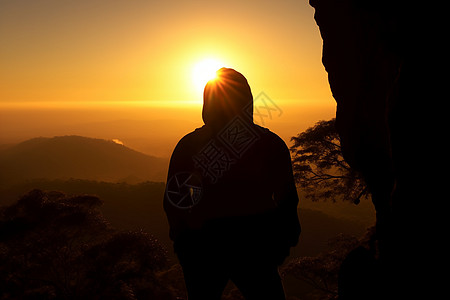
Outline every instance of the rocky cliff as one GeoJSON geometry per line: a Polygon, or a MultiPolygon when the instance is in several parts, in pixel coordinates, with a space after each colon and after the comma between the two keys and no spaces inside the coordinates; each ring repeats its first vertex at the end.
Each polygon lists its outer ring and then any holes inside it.
{"type": "MultiPolygon", "coordinates": [[[[427,20],[430,15],[425,6],[414,2],[398,1],[314,0],[309,1],[315,9],[315,18],[323,40],[323,64],[327,72],[331,91],[337,103],[336,126],[341,139],[344,157],[351,166],[362,173],[370,189],[377,216],[377,229],[375,238],[377,263],[373,271],[378,279],[370,285],[352,285],[352,280],[342,280],[340,299],[356,299],[389,298],[404,299],[419,292],[418,286],[424,288],[420,291],[428,294],[431,288],[425,283],[430,277],[429,262],[428,252],[422,250],[431,248],[427,210],[430,189],[427,180],[427,167],[421,168],[430,163],[429,158],[424,162],[425,152],[434,142],[427,137],[431,128],[427,120],[433,86],[428,79],[436,75],[430,69],[433,59],[423,49],[428,49],[432,40],[427,20]]],[[[342,273],[342,277],[357,278],[351,268],[342,273]]]]}

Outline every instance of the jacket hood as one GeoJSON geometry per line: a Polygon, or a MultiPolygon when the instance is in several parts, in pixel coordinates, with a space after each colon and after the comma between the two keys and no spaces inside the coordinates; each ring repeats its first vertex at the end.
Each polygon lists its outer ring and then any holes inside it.
{"type": "Polygon", "coordinates": [[[203,98],[203,106],[202,117],[205,125],[220,129],[235,117],[240,116],[244,121],[253,122],[253,98],[250,87],[246,79],[241,73],[229,68],[222,68],[217,71],[217,75],[215,79],[209,81],[205,86],[203,98]]]}

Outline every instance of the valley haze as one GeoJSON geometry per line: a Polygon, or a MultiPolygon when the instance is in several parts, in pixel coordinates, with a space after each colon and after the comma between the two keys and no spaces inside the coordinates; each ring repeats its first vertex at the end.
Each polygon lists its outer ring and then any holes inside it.
{"type": "MultiPolygon", "coordinates": [[[[110,140],[116,139],[122,141],[126,146],[149,155],[169,158],[178,140],[186,134],[203,125],[202,116],[202,102],[173,101],[157,102],[152,101],[118,102],[105,102],[81,102],[61,103],[57,102],[35,103],[0,103],[0,148],[36,137],[49,137],[69,135],[75,135],[110,140]]],[[[277,134],[289,145],[291,137],[314,125],[318,120],[327,120],[333,118],[335,113],[335,106],[333,102],[326,103],[319,101],[300,101],[271,99],[280,108],[281,113],[263,119],[255,118],[255,122],[262,126],[266,127],[277,134]]]]}

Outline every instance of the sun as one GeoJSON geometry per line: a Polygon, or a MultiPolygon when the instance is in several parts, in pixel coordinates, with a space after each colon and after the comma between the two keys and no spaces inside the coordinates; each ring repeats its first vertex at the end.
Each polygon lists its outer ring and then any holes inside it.
{"type": "Polygon", "coordinates": [[[215,72],[224,66],[222,62],[216,59],[207,58],[195,64],[192,74],[193,83],[197,91],[203,92],[203,90],[207,82],[213,79],[217,76],[215,72]]]}

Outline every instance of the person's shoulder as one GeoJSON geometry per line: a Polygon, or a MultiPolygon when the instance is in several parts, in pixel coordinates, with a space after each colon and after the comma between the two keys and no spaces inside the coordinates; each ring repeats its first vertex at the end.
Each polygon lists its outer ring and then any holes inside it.
{"type": "Polygon", "coordinates": [[[255,127],[260,134],[263,139],[270,143],[275,144],[279,146],[287,148],[287,146],[283,139],[278,135],[267,128],[261,126],[256,124],[254,124],[255,127]]]}
{"type": "Polygon", "coordinates": [[[201,127],[197,128],[193,131],[187,134],[180,139],[177,144],[173,152],[177,151],[184,150],[187,148],[191,147],[196,144],[198,144],[200,140],[204,139],[205,138],[203,137],[207,135],[207,131],[204,125],[201,127]]]}
{"type": "Polygon", "coordinates": [[[200,127],[195,129],[195,130],[185,135],[179,140],[178,144],[183,143],[185,143],[198,138],[202,135],[204,135],[206,131],[205,127],[204,125],[200,127]]]}

